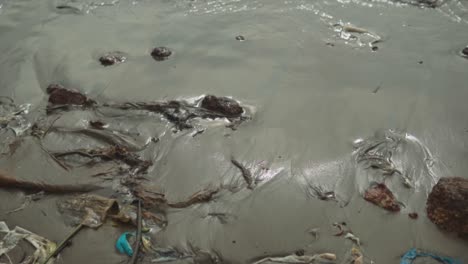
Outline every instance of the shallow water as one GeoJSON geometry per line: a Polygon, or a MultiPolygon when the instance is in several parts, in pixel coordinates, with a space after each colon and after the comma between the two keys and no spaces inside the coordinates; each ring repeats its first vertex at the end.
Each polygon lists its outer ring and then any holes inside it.
{"type": "MultiPolygon", "coordinates": [[[[168,226],[154,236],[159,245],[190,251],[190,244],[205,251],[216,252],[227,263],[248,263],[259,256],[289,254],[301,248],[308,254],[328,252],[337,254],[338,263],[345,263],[353,242],[334,236],[332,223],[344,221],[361,240],[366,263],[396,263],[407,248],[418,247],[468,261],[467,243],[436,228],[425,216],[425,199],[438,178],[450,176],[468,177],[468,103],[467,59],[458,54],[468,43],[468,1],[448,1],[438,8],[423,8],[389,1],[353,0],[302,1],[250,0],[138,1],[0,0],[0,95],[12,97],[17,105],[32,104],[27,118],[31,123],[44,116],[47,86],[53,82],[76,88],[99,100],[120,102],[193,98],[205,94],[233,97],[249,108],[252,119],[243,123],[234,131],[225,127],[225,120],[197,121],[196,127],[205,131],[193,138],[191,130],[173,133],[171,125],[157,116],[105,115],[114,129],[136,135],[135,142],[145,144],[151,136],[161,140],[143,151],[141,155],[154,161],[147,178],[164,193],[169,201],[179,201],[208,186],[241,186],[237,192],[222,191],[209,203],[168,211],[168,226]],[[394,166],[411,182],[409,190],[397,173],[383,180],[381,171],[369,169],[358,161],[361,146],[384,141],[380,152],[391,157],[394,166]],[[384,180],[405,206],[400,213],[392,214],[365,201],[362,196],[369,183],[384,180]],[[230,163],[231,155],[244,164],[260,182],[253,191],[246,189],[239,170],[230,163]],[[125,63],[109,67],[100,66],[98,56],[111,51],[128,53],[125,63]],[[148,54],[156,46],[167,46],[175,52],[168,60],[157,62],[148,54]],[[314,187],[336,192],[336,201],[323,201],[317,198],[314,187]],[[306,231],[311,228],[321,229],[317,240],[306,231]],[[362,29],[364,33],[346,32],[345,26],[362,29]],[[408,219],[409,212],[418,212],[419,220],[408,219]],[[210,215],[225,212],[223,221],[210,215]],[[245,41],[235,40],[238,35],[245,36],[245,41]]],[[[12,155],[2,155],[0,167],[19,178],[56,183],[90,182],[90,170],[80,169],[67,172],[49,159],[32,138],[22,143],[12,155]]],[[[97,230],[84,230],[62,254],[58,263],[117,263],[125,258],[114,250],[114,243],[122,230],[107,224],[97,230]]],[[[18,225],[57,242],[71,229],[57,211],[56,201],[64,197],[48,196],[15,213],[1,216],[11,226],[18,225]]],[[[61,150],[102,145],[79,136],[50,133],[43,142],[48,149],[61,150]]],[[[91,111],[64,113],[55,125],[78,127],[102,115],[91,111]]],[[[23,193],[0,191],[0,211],[5,212],[18,207],[24,199],[23,193]]],[[[15,134],[6,127],[0,136],[3,142],[11,142],[15,134]]]]}

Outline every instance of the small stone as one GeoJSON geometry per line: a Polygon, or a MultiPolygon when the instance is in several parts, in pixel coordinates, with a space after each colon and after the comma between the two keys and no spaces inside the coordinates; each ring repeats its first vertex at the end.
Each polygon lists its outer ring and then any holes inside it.
{"type": "Polygon", "coordinates": [[[334,47],[336,45],[334,43],[328,42],[327,41],[326,46],[334,47]]]}
{"type": "Polygon", "coordinates": [[[420,61],[417,63],[422,64],[423,64],[423,61],[420,61]]]}
{"type": "Polygon", "coordinates": [[[235,37],[236,40],[241,41],[245,41],[245,37],[241,35],[239,35],[235,37]]]}
{"type": "Polygon", "coordinates": [[[408,216],[412,219],[417,219],[418,218],[418,214],[415,212],[411,212],[413,213],[409,213],[408,216]]]}
{"type": "Polygon", "coordinates": [[[379,48],[376,46],[372,46],[371,50],[373,51],[377,51],[379,48]]]}
{"type": "Polygon", "coordinates": [[[463,56],[468,57],[468,46],[464,48],[461,52],[463,56]]]}
{"type": "Polygon", "coordinates": [[[104,66],[109,66],[120,63],[124,62],[126,59],[126,57],[124,53],[116,51],[117,52],[112,52],[104,54],[104,55],[99,58],[99,62],[104,66]]]}
{"type": "Polygon", "coordinates": [[[207,95],[202,99],[200,106],[203,108],[222,115],[226,117],[239,117],[243,113],[243,109],[238,102],[232,99],[225,97],[219,97],[211,95],[207,95]]]}
{"type": "Polygon", "coordinates": [[[233,240],[232,243],[235,244],[236,242],[236,240],[233,240]]]}
{"type": "Polygon", "coordinates": [[[169,49],[165,47],[157,47],[152,50],[151,55],[156,61],[160,61],[167,60],[169,56],[173,55],[172,54],[172,51],[169,49]]]}

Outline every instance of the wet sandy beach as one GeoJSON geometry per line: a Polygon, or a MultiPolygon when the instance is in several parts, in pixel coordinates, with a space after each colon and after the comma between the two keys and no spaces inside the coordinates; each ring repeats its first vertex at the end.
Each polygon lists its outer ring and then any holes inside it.
{"type": "MultiPolygon", "coordinates": [[[[218,189],[211,200],[182,208],[169,208],[165,211],[166,225],[154,226],[150,232],[153,244],[191,255],[197,250],[218,256],[220,263],[251,263],[267,256],[285,256],[304,249],[306,256],[328,252],[336,254],[336,263],[351,263],[350,252],[357,243],[336,234],[334,223],[344,223],[359,240],[364,263],[395,264],[408,249],[415,247],[468,262],[467,241],[437,228],[426,216],[426,198],[439,178],[454,176],[468,178],[468,89],[467,60],[460,51],[468,45],[468,1],[446,1],[434,9],[386,1],[352,0],[309,1],[243,0],[144,1],[0,0],[0,96],[12,98],[21,111],[3,108],[0,130],[0,169],[20,179],[55,184],[93,183],[105,187],[92,193],[114,198],[124,205],[134,198],[121,181],[132,171],[100,177],[90,176],[117,167],[113,162],[91,166],[76,165],[67,172],[40,147],[52,152],[107,147],[109,143],[78,133],[52,131],[40,140],[30,135],[33,124],[72,129],[86,128],[90,121],[101,120],[112,130],[126,135],[140,158],[153,162],[142,180],[143,185],[165,195],[168,202],[184,201],[201,190],[218,189]],[[50,84],[59,84],[79,91],[101,104],[179,100],[197,108],[204,95],[226,96],[235,100],[244,110],[242,122],[234,124],[233,118],[194,118],[189,120],[190,128],[178,129],[168,114],[105,108],[80,108],[46,115],[49,94],[45,91],[50,84]],[[401,204],[400,212],[389,212],[365,200],[364,193],[373,182],[385,182],[401,204]],[[368,146],[375,146],[390,162],[392,174],[363,161],[368,146]],[[99,56],[118,50],[127,58],[124,62],[105,67],[99,63],[99,56]],[[166,60],[156,61],[150,54],[154,47],[167,47],[173,52],[166,60]],[[249,189],[241,170],[231,162],[232,157],[251,172],[256,185],[249,189]],[[320,192],[331,194],[329,199],[321,199],[320,192]],[[407,215],[414,212],[420,217],[412,219],[407,215]]],[[[46,195],[14,213],[7,213],[22,205],[27,194],[20,191],[0,190],[0,219],[11,227],[19,226],[58,243],[72,230],[56,205],[72,195],[46,195]]],[[[109,220],[97,230],[83,229],[54,263],[126,263],[128,257],[116,251],[115,242],[122,232],[135,230],[134,226],[117,224],[109,220]]],[[[211,260],[184,258],[172,263],[215,263],[211,260]]],[[[423,263],[438,263],[424,258],[423,263]]]]}

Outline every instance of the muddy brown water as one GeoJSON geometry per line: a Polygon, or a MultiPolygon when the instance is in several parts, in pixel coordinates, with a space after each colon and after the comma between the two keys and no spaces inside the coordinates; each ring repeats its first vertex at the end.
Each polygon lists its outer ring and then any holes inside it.
{"type": "MultiPolygon", "coordinates": [[[[54,82],[81,90],[92,98],[105,101],[191,100],[205,94],[233,97],[249,110],[251,118],[233,130],[226,127],[226,120],[195,120],[196,128],[204,132],[193,137],[194,129],[173,133],[171,125],[156,115],[144,114],[134,117],[119,113],[108,114],[106,120],[114,129],[134,135],[136,143],[144,145],[151,137],[160,139],[140,154],[154,162],[146,178],[163,192],[169,201],[184,200],[194,193],[211,186],[237,186],[236,191],[220,191],[211,202],[167,211],[168,226],[154,234],[153,241],[163,247],[172,247],[189,252],[192,246],[219,254],[226,263],[249,263],[260,256],[290,254],[302,248],[308,254],[329,252],[338,255],[337,263],[346,263],[353,242],[334,235],[333,222],[345,222],[360,239],[366,263],[398,263],[401,255],[413,246],[468,261],[467,242],[436,228],[425,216],[425,202],[428,192],[439,178],[450,176],[468,177],[468,90],[467,59],[459,55],[468,42],[468,1],[446,1],[438,8],[425,8],[388,1],[352,0],[313,1],[207,0],[179,1],[96,1],[0,0],[0,95],[12,97],[16,104],[32,104],[26,120],[32,122],[44,116],[47,86],[54,82]],[[407,189],[398,174],[383,178],[381,171],[369,169],[356,161],[360,148],[359,139],[366,143],[384,142],[381,150],[413,184],[407,189]],[[390,213],[364,200],[363,192],[372,181],[385,181],[405,207],[398,213],[390,213]],[[253,190],[247,189],[239,169],[231,164],[232,155],[250,170],[259,183],[253,190]],[[99,57],[113,51],[125,52],[126,62],[107,67],[100,66],[99,57]],[[166,61],[155,61],[150,54],[154,47],[168,47],[173,51],[166,61]],[[337,201],[323,201],[314,196],[314,187],[335,192],[337,201]],[[320,229],[317,240],[306,231],[312,228],[320,229]],[[412,211],[419,214],[417,221],[407,217],[412,211]],[[222,221],[212,215],[226,214],[222,221]],[[241,34],[245,41],[235,40],[241,34]]],[[[35,141],[29,137],[13,153],[0,156],[0,168],[22,179],[61,184],[100,181],[88,176],[100,170],[80,167],[67,172],[47,157],[35,141]]],[[[96,230],[86,229],[73,239],[72,246],[64,250],[57,263],[118,263],[127,259],[115,251],[115,242],[121,232],[132,228],[113,226],[110,222],[96,230]]],[[[55,241],[60,241],[71,229],[57,210],[57,201],[67,197],[47,196],[16,213],[0,215],[12,227],[17,225],[55,241]]],[[[42,142],[48,149],[56,151],[104,145],[78,135],[51,133],[42,142]]],[[[92,111],[63,112],[56,126],[79,127],[102,116],[92,111]]],[[[0,213],[19,207],[25,197],[22,192],[0,191],[0,213]]],[[[0,136],[4,152],[15,137],[10,129],[4,128],[0,136]]],[[[96,193],[114,195],[116,182],[104,181],[105,189],[96,193]]],[[[189,259],[173,263],[191,263],[189,259]]]]}

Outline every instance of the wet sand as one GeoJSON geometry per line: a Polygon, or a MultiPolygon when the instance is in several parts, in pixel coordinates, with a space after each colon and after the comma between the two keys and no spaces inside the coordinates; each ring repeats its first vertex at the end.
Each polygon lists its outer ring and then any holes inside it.
{"type": "MultiPolygon", "coordinates": [[[[226,128],[226,120],[196,121],[196,128],[206,130],[193,138],[194,129],[173,133],[171,124],[155,115],[132,118],[126,115],[106,119],[117,129],[140,135],[136,138],[142,142],[152,137],[160,139],[140,154],[154,163],[146,176],[152,184],[165,193],[168,201],[180,201],[207,187],[238,186],[237,191],[221,190],[212,201],[182,209],[170,209],[167,215],[168,225],[153,236],[159,246],[191,251],[191,246],[218,254],[225,263],[249,263],[261,256],[291,254],[302,248],[308,254],[329,252],[337,255],[337,263],[345,263],[353,244],[350,240],[334,236],[333,222],[345,222],[360,239],[366,263],[398,263],[400,256],[413,246],[468,261],[467,242],[440,230],[426,218],[425,203],[429,191],[439,178],[453,176],[468,177],[468,118],[468,78],[466,74],[468,59],[460,57],[458,52],[468,44],[468,1],[450,1],[436,9],[393,4],[386,1],[123,1],[101,6],[84,1],[74,2],[75,9],[56,9],[56,5],[65,5],[65,1],[22,1],[0,1],[0,95],[12,97],[16,104],[32,104],[27,118],[31,123],[45,115],[46,89],[49,84],[58,83],[81,90],[94,99],[111,102],[186,99],[208,94],[233,97],[249,110],[252,119],[239,125],[236,130],[226,128]],[[378,134],[389,133],[401,141],[393,155],[395,166],[414,181],[414,188],[406,189],[397,174],[384,180],[405,206],[399,213],[390,213],[364,200],[363,193],[368,184],[382,176],[380,172],[367,169],[357,162],[355,140],[362,139],[366,142],[382,138],[378,134]],[[126,62],[104,68],[97,59],[111,50],[128,54],[126,62]],[[253,191],[247,188],[240,170],[231,163],[232,156],[245,165],[259,181],[253,191]],[[332,26],[340,23],[366,29],[373,35],[354,33],[356,40],[332,26]],[[336,193],[337,201],[324,201],[314,197],[311,186],[318,186],[336,193]],[[168,47],[174,52],[166,61],[155,61],[150,55],[152,48],[162,46],[168,47]],[[312,228],[320,228],[317,240],[306,231],[312,228]],[[210,214],[227,214],[224,222],[210,214]],[[417,221],[407,217],[412,211],[419,214],[417,221]],[[376,34],[382,42],[372,44],[376,34]],[[245,41],[235,40],[238,35],[244,36],[245,41]]],[[[98,170],[81,168],[67,172],[45,155],[34,139],[28,138],[21,144],[13,155],[5,154],[0,157],[0,168],[19,178],[56,184],[97,182],[107,187],[98,193],[107,196],[114,193],[113,183],[88,176],[98,170]]],[[[115,251],[115,242],[121,232],[132,228],[114,226],[109,222],[97,230],[86,229],[73,239],[72,246],[64,250],[57,263],[118,263],[127,258],[115,251]]],[[[12,227],[17,225],[58,242],[71,230],[57,210],[57,201],[67,197],[47,196],[18,212],[0,217],[12,227]]],[[[85,137],[52,133],[42,141],[49,150],[66,150],[97,145],[85,137]]],[[[79,127],[99,115],[92,111],[71,111],[63,114],[56,125],[79,127]]],[[[19,207],[24,199],[24,193],[1,190],[0,213],[19,207]]],[[[11,130],[1,129],[0,139],[10,143],[15,138],[11,130]]],[[[191,263],[189,259],[173,263],[191,263]]]]}

